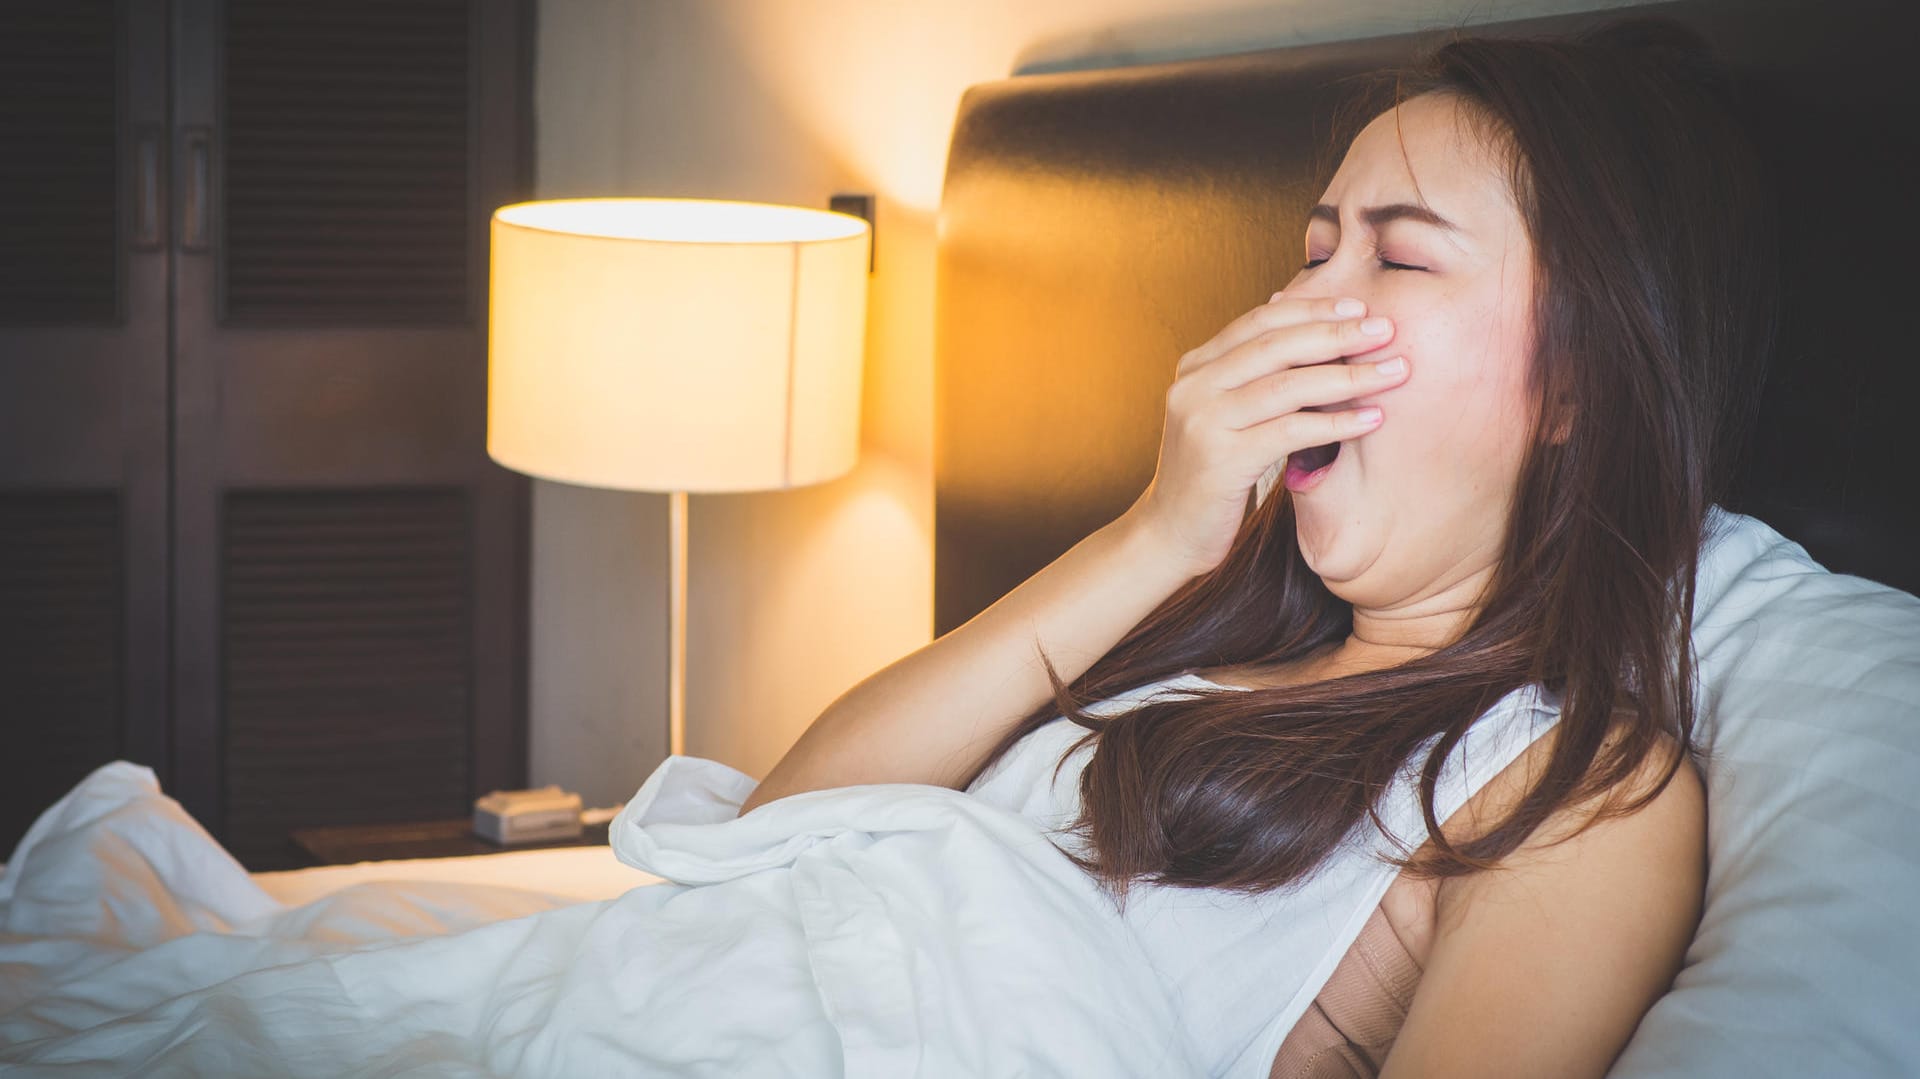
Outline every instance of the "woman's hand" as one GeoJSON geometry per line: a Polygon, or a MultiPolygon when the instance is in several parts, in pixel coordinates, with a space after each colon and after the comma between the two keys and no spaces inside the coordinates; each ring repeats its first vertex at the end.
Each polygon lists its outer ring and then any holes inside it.
{"type": "Polygon", "coordinates": [[[1352,439],[1376,429],[1381,421],[1379,408],[1307,411],[1384,390],[1405,381],[1406,371],[1382,373],[1376,363],[1330,363],[1378,349],[1392,340],[1393,327],[1387,319],[1365,319],[1360,301],[1289,297],[1283,292],[1224,327],[1214,338],[1182,356],[1167,396],[1166,417],[1155,477],[1124,515],[1135,526],[1157,535],[1172,555],[1197,575],[1211,571],[1225,558],[1243,521],[1249,489],[1271,466],[1297,450],[1352,439]]]}

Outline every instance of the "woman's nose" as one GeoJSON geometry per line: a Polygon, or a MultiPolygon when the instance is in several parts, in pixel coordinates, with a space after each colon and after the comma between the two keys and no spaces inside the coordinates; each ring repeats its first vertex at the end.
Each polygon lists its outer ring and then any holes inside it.
{"type": "Polygon", "coordinates": [[[1313,291],[1331,296],[1352,297],[1368,303],[1371,312],[1372,300],[1368,283],[1359,260],[1337,255],[1315,268],[1311,279],[1313,291]]]}
{"type": "Polygon", "coordinates": [[[1288,295],[1311,298],[1356,298],[1367,304],[1369,313],[1373,313],[1373,299],[1362,268],[1357,266],[1357,260],[1347,260],[1337,255],[1308,271],[1299,269],[1284,290],[1288,295]]]}

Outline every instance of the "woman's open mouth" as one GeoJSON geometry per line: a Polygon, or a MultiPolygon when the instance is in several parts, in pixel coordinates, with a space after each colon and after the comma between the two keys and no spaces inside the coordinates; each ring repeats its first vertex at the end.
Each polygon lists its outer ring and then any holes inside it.
{"type": "MultiPolygon", "coordinates": [[[[1339,457],[1344,442],[1333,442],[1299,450],[1289,455],[1284,469],[1282,482],[1289,491],[1300,493],[1311,490],[1322,482],[1339,457]]],[[[1324,406],[1305,406],[1301,411],[1334,412],[1353,407],[1357,402],[1348,401],[1324,406]]]]}
{"type": "Polygon", "coordinates": [[[1290,454],[1285,465],[1283,481],[1289,491],[1300,493],[1310,490],[1321,482],[1337,460],[1342,443],[1336,442],[1311,447],[1290,454]]]}

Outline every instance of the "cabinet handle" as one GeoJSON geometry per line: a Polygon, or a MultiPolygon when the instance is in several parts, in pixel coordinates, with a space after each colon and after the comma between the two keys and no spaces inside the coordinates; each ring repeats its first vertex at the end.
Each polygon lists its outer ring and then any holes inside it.
{"type": "Polygon", "coordinates": [[[182,205],[180,248],[188,252],[203,252],[207,250],[209,222],[210,158],[211,133],[206,127],[186,128],[183,137],[183,149],[186,165],[182,205]]]}
{"type": "Polygon", "coordinates": [[[156,128],[142,127],[135,132],[134,161],[132,248],[137,251],[151,251],[160,247],[160,136],[156,128]]]}

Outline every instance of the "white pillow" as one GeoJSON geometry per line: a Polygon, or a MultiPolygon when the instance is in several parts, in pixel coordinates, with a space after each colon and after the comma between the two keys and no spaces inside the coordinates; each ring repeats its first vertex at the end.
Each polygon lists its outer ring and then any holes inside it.
{"type": "Polygon", "coordinates": [[[1714,508],[1708,524],[1694,614],[1702,741],[1713,755],[1707,769],[1709,870],[1704,918],[1672,989],[1652,1008],[1609,1074],[1611,1079],[1789,1076],[1920,1076],[1920,598],[1862,578],[1827,572],[1796,544],[1755,518],[1714,508]]]}

